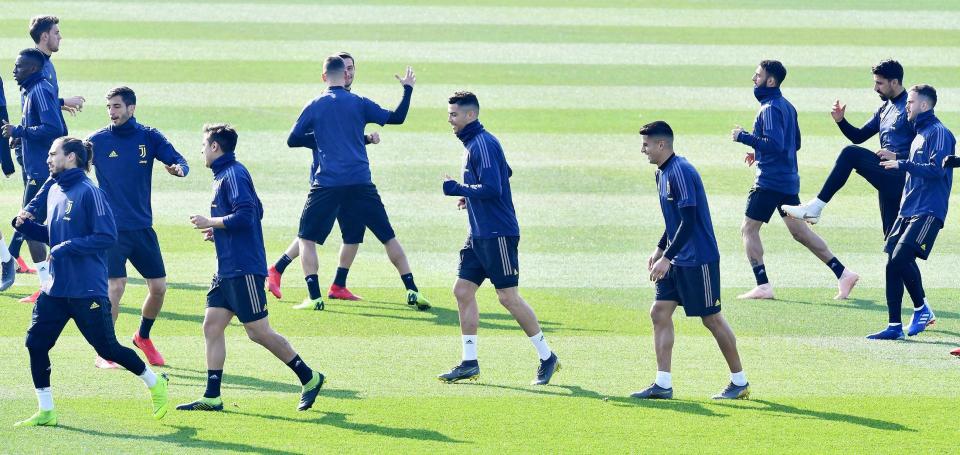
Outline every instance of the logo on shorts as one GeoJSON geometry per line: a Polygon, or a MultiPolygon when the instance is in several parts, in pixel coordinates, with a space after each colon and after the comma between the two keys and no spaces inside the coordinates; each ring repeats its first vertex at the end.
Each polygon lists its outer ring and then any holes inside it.
{"type": "Polygon", "coordinates": [[[921,244],[920,247],[921,250],[924,251],[926,250],[927,246],[926,244],[921,244]]]}
{"type": "Polygon", "coordinates": [[[98,309],[100,308],[100,306],[97,302],[93,302],[90,307],[91,310],[98,309]]]}

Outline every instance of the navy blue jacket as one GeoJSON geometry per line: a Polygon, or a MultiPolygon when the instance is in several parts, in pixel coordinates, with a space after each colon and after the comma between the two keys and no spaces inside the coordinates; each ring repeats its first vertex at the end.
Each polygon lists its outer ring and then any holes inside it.
{"type": "MultiPolygon", "coordinates": [[[[44,53],[45,59],[44,65],[42,70],[54,89],[54,94],[57,99],[60,106],[64,106],[64,100],[60,97],[58,79],[56,71],[51,59],[51,56],[44,53]]],[[[62,109],[58,109],[57,112],[64,129],[63,136],[68,135],[68,131],[62,109]]]]}
{"type": "MultiPolygon", "coordinates": [[[[4,138],[0,138],[0,168],[4,175],[14,174],[15,170],[11,154],[9,139],[4,138]]],[[[3,82],[1,77],[0,79],[0,120],[2,120],[9,123],[9,115],[3,87],[3,82]]]]}
{"type": "Polygon", "coordinates": [[[47,224],[43,225],[30,220],[25,221],[17,230],[23,233],[28,239],[43,242],[51,246],[49,267],[51,280],[43,289],[46,294],[55,297],[83,298],[108,296],[106,250],[116,242],[117,232],[112,212],[104,194],[86,175],[82,169],[74,168],[65,171],[54,177],[55,184],[50,187],[47,200],[47,224]]]}
{"type": "Polygon", "coordinates": [[[712,263],[720,259],[717,243],[715,236],[704,186],[700,176],[691,163],[681,156],[673,155],[656,171],[660,204],[664,219],[667,247],[664,255],[675,265],[689,267],[712,263]],[[691,208],[692,216],[683,217],[683,208],[691,208]],[[680,239],[681,234],[686,238],[680,239]]]}
{"type": "Polygon", "coordinates": [[[463,180],[463,185],[453,180],[443,182],[444,195],[465,197],[470,227],[470,238],[480,239],[520,236],[520,231],[513,204],[509,178],[513,175],[499,141],[491,134],[484,129],[478,120],[465,126],[457,135],[465,146],[463,180]]]}
{"type": "Polygon", "coordinates": [[[180,164],[186,176],[189,170],[186,160],[158,130],[138,123],[135,118],[131,118],[119,127],[111,125],[92,134],[87,139],[93,143],[93,162],[95,166],[98,183],[105,193],[115,214],[118,229],[123,231],[150,228],[153,223],[152,217],[151,196],[153,169],[154,161],[158,160],[167,165],[180,164]]]}
{"type": "MultiPolygon", "coordinates": [[[[910,145],[916,135],[912,125],[907,120],[906,106],[907,90],[898,95],[892,99],[886,100],[868,121],[861,128],[857,128],[850,124],[845,118],[838,122],[838,126],[845,137],[857,145],[862,143],[879,133],[879,139],[881,148],[897,153],[898,159],[908,159],[910,151],[910,145]]],[[[901,170],[895,170],[891,172],[904,172],[901,170]]]]}
{"type": "Polygon", "coordinates": [[[796,108],[783,97],[779,88],[758,87],[754,89],[755,95],[761,105],[755,121],[752,134],[742,131],[735,140],[754,148],[757,169],[756,172],[756,187],[788,194],[799,194],[799,178],[797,162],[797,153],[801,145],[801,139],[796,108]]]}
{"type": "Polygon", "coordinates": [[[66,134],[60,115],[60,106],[56,96],[55,89],[42,72],[37,72],[21,83],[21,95],[22,115],[21,124],[13,128],[12,137],[21,139],[24,171],[28,179],[28,183],[40,185],[48,178],[49,172],[46,161],[51,146],[54,140],[66,134]]]}
{"type": "Polygon", "coordinates": [[[918,114],[914,122],[917,134],[912,143],[909,159],[899,160],[899,167],[905,170],[907,174],[901,202],[900,217],[909,217],[924,215],[934,215],[942,224],[946,218],[949,197],[952,186],[953,168],[944,169],[942,165],[944,157],[955,154],[956,138],[936,116],[932,110],[918,114]]]}
{"type": "Polygon", "coordinates": [[[319,155],[317,183],[321,186],[330,187],[372,183],[364,136],[364,128],[367,123],[386,124],[402,124],[409,108],[412,87],[404,85],[404,96],[396,110],[392,112],[381,107],[369,99],[353,94],[341,87],[331,87],[318,97],[306,105],[291,131],[288,138],[288,147],[299,147],[309,140],[308,136],[311,132],[319,155]]]}
{"type": "Polygon", "coordinates": [[[214,174],[213,189],[214,196],[211,205],[211,217],[223,217],[224,229],[214,229],[214,240],[218,263],[217,275],[222,278],[231,278],[249,274],[263,276],[267,275],[265,251],[261,222],[263,215],[263,207],[256,193],[251,176],[245,167],[237,161],[234,153],[228,153],[212,162],[212,170],[214,174]]]}

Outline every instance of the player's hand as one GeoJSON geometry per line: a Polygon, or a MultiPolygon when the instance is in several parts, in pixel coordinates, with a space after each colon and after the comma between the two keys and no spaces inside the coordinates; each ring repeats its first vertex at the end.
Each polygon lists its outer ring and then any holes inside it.
{"type": "Polygon", "coordinates": [[[213,226],[210,219],[201,215],[190,215],[190,221],[194,226],[195,229],[205,229],[212,228],[213,226]]]}
{"type": "Polygon", "coordinates": [[[85,102],[85,98],[81,96],[72,96],[74,97],[65,98],[63,106],[64,110],[67,108],[73,109],[72,113],[82,111],[83,105],[85,102]]]}
{"type": "Polygon", "coordinates": [[[881,161],[880,164],[884,169],[889,170],[894,170],[899,168],[900,166],[899,160],[893,160],[881,161]]]}
{"type": "Polygon", "coordinates": [[[61,110],[66,112],[70,114],[71,116],[76,117],[76,113],[78,112],[78,109],[74,107],[69,106],[65,104],[61,106],[61,110]]]}
{"type": "Polygon", "coordinates": [[[455,180],[448,174],[444,174],[442,177],[442,178],[444,182],[449,181],[455,180]]]}
{"type": "Polygon", "coordinates": [[[844,119],[846,106],[845,104],[840,104],[840,101],[837,99],[833,105],[830,113],[834,121],[838,123],[844,119]]]}
{"type": "Polygon", "coordinates": [[[670,261],[664,257],[661,257],[654,263],[650,271],[650,281],[658,281],[664,278],[670,269],[671,265],[670,261]]]}
{"type": "Polygon", "coordinates": [[[466,197],[462,197],[458,199],[457,204],[457,209],[460,210],[464,210],[466,207],[466,197]]]}
{"type": "Polygon", "coordinates": [[[755,152],[750,152],[745,154],[744,162],[750,167],[754,164],[756,160],[755,157],[755,152]]]}
{"type": "Polygon", "coordinates": [[[17,216],[18,218],[29,219],[34,219],[34,215],[31,213],[23,209],[21,209],[18,214],[17,216]]]}
{"type": "Polygon", "coordinates": [[[874,153],[882,160],[880,161],[895,160],[897,159],[896,153],[885,149],[880,149],[874,153]]]}
{"type": "Polygon", "coordinates": [[[206,228],[201,231],[203,235],[203,240],[206,241],[211,241],[211,243],[214,239],[214,232],[213,228],[206,228]]]}
{"type": "Polygon", "coordinates": [[[657,247],[654,251],[649,257],[647,263],[647,270],[652,271],[655,262],[657,262],[662,256],[664,252],[661,248],[657,247]]]}
{"type": "Polygon", "coordinates": [[[735,126],[731,131],[731,135],[732,141],[737,142],[738,136],[744,131],[742,127],[739,125],[735,125],[735,126]]]}
{"type": "Polygon", "coordinates": [[[406,75],[402,78],[398,75],[395,74],[395,78],[403,85],[413,87],[415,84],[416,78],[411,66],[406,67],[406,75]]]}
{"type": "Polygon", "coordinates": [[[2,126],[0,126],[0,132],[2,132],[2,136],[5,138],[9,138],[12,136],[12,132],[14,127],[13,125],[4,120],[2,120],[2,126]]]}
{"type": "Polygon", "coordinates": [[[183,169],[178,163],[173,165],[165,165],[165,168],[169,174],[179,177],[184,177],[183,169]]]}
{"type": "Polygon", "coordinates": [[[366,136],[367,140],[369,144],[379,144],[381,140],[378,132],[374,132],[367,135],[366,136]]]}

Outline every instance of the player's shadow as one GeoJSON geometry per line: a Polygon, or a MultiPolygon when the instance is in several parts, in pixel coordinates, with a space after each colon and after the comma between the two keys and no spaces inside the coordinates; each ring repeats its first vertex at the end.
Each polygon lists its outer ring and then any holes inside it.
{"type": "MultiPolygon", "coordinates": [[[[169,282],[169,280],[166,284],[168,289],[196,291],[209,291],[209,285],[201,285],[190,283],[169,282]]],[[[127,277],[127,285],[135,285],[146,286],[146,281],[141,278],[127,277]]]]}
{"type": "MultiPolygon", "coordinates": [[[[888,309],[886,303],[873,300],[863,299],[849,299],[837,301],[831,301],[823,302],[818,300],[814,301],[806,301],[783,299],[776,299],[780,302],[822,306],[837,308],[845,310],[852,309],[887,313],[888,309]]],[[[936,310],[935,313],[938,319],[960,319],[960,313],[943,310],[936,310]]],[[[908,297],[904,303],[904,309],[912,308],[912,304],[908,297]]]]}
{"type": "MultiPolygon", "coordinates": [[[[255,390],[267,392],[295,393],[300,394],[303,388],[293,382],[279,382],[231,373],[226,373],[221,387],[230,390],[255,390]]],[[[189,381],[189,385],[205,386],[206,382],[206,372],[192,369],[172,367],[166,367],[167,375],[173,378],[189,381]]],[[[320,397],[339,399],[354,400],[361,399],[359,391],[343,389],[322,388],[320,397]]]]}
{"type": "MultiPolygon", "coordinates": [[[[351,311],[340,311],[328,305],[325,310],[332,313],[343,314],[385,319],[423,322],[427,322],[442,326],[448,326],[459,327],[459,315],[458,310],[435,306],[428,310],[415,313],[433,316],[429,319],[421,316],[408,316],[400,314],[393,314],[365,312],[356,313],[351,311]]],[[[513,316],[508,314],[489,312],[485,313],[481,312],[479,320],[479,328],[489,330],[515,331],[519,328],[513,316]]],[[[346,303],[346,305],[360,306],[381,311],[398,311],[409,312],[416,311],[404,302],[400,303],[386,301],[364,300],[365,303],[355,302],[346,303]]],[[[574,332],[591,332],[606,333],[610,330],[559,327],[563,323],[540,319],[540,323],[544,333],[554,333],[559,330],[574,332]]]]}
{"type": "MultiPolygon", "coordinates": [[[[186,314],[178,313],[167,310],[162,310],[160,313],[159,318],[167,320],[196,323],[201,325],[204,319],[204,314],[186,314]]],[[[142,312],[140,306],[126,306],[121,303],[119,311],[122,314],[129,314],[137,316],[140,316],[142,312]]]]}
{"type": "Polygon", "coordinates": [[[477,386],[482,386],[549,396],[583,398],[600,400],[606,403],[611,403],[620,407],[634,407],[638,406],[672,411],[710,417],[724,417],[727,415],[718,413],[695,401],[673,400],[646,400],[615,396],[604,395],[594,391],[571,385],[551,385],[544,387],[520,387],[497,384],[478,383],[477,386]],[[566,389],[568,392],[559,392],[552,389],[566,389]]]}
{"type": "Polygon", "coordinates": [[[64,430],[84,434],[82,435],[104,438],[113,438],[125,441],[150,441],[171,444],[187,449],[197,449],[204,452],[215,446],[219,450],[233,451],[243,453],[249,453],[273,455],[293,455],[297,453],[264,447],[232,442],[206,440],[195,438],[198,432],[196,428],[181,426],[170,426],[177,431],[168,434],[152,436],[134,433],[106,432],[95,430],[79,428],[63,425],[58,425],[55,429],[64,430]]]}
{"type": "Polygon", "coordinates": [[[349,414],[334,412],[324,412],[323,416],[310,419],[299,419],[277,415],[273,415],[241,412],[232,410],[225,410],[224,413],[236,414],[295,423],[310,423],[318,425],[325,425],[361,433],[372,434],[388,437],[424,441],[430,441],[461,444],[470,442],[452,438],[434,430],[419,428],[408,428],[392,427],[368,423],[350,421],[349,414]]]}
{"type": "Polygon", "coordinates": [[[765,400],[752,399],[743,401],[718,401],[713,405],[746,411],[755,411],[787,417],[792,417],[823,420],[856,425],[879,430],[917,432],[915,430],[898,423],[860,416],[833,412],[811,410],[765,400]]]}

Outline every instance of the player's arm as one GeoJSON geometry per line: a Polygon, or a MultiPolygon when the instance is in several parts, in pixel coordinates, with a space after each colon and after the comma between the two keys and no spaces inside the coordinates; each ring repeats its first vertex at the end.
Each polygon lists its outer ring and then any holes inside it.
{"type": "Polygon", "coordinates": [[[17,126],[12,129],[12,137],[32,140],[47,139],[55,139],[64,135],[64,131],[53,97],[44,96],[49,93],[44,90],[36,90],[31,100],[31,104],[35,106],[38,110],[40,121],[40,125],[31,127],[17,126]]]}
{"type": "Polygon", "coordinates": [[[886,161],[881,163],[885,167],[889,169],[898,167],[915,176],[926,178],[941,178],[945,175],[946,171],[943,165],[944,160],[947,156],[954,155],[955,149],[955,139],[939,132],[934,132],[927,142],[925,146],[929,146],[929,160],[925,163],[915,163],[909,160],[886,161]]]}
{"type": "MultiPolygon", "coordinates": [[[[10,141],[3,137],[0,141],[0,168],[5,176],[9,176],[16,172],[11,154],[10,141]]],[[[0,106],[0,123],[4,124],[9,123],[9,118],[6,103],[0,106]]]]}
{"type": "Polygon", "coordinates": [[[180,177],[185,177],[189,172],[189,165],[182,155],[178,152],[163,134],[155,130],[151,130],[151,135],[156,152],[157,159],[164,163],[168,172],[172,175],[180,177]]]}
{"type": "Polygon", "coordinates": [[[491,159],[493,155],[481,150],[481,145],[475,145],[476,149],[470,151],[470,162],[477,171],[479,183],[469,185],[460,183],[447,176],[443,184],[444,195],[481,199],[495,198],[500,197],[502,190],[502,178],[498,165],[491,159]]]}
{"type": "Polygon", "coordinates": [[[113,214],[101,190],[95,189],[83,196],[90,199],[82,201],[83,209],[92,227],[92,232],[87,235],[74,238],[51,246],[50,257],[54,258],[66,255],[90,255],[97,254],[110,247],[117,241],[117,230],[113,214]]]}
{"type": "Polygon", "coordinates": [[[781,114],[775,109],[769,107],[761,112],[758,126],[753,133],[751,133],[741,130],[735,139],[736,141],[747,145],[762,152],[769,152],[774,153],[782,150],[784,142],[784,121],[781,114]]]}
{"type": "Polygon", "coordinates": [[[12,223],[11,223],[15,230],[21,233],[28,240],[40,242],[49,245],[49,231],[47,226],[36,222],[30,218],[18,217],[13,218],[12,223]]]}
{"type": "Polygon", "coordinates": [[[288,147],[292,148],[303,147],[311,147],[307,144],[309,140],[314,140],[312,128],[312,115],[311,111],[312,101],[303,110],[291,130],[288,136],[287,143],[288,147]]]}
{"type": "Polygon", "coordinates": [[[198,215],[191,216],[191,221],[197,229],[204,229],[211,228],[228,230],[250,228],[260,216],[259,211],[251,182],[245,178],[238,177],[234,185],[230,185],[225,181],[220,190],[226,191],[226,198],[229,209],[229,214],[221,217],[213,217],[209,218],[198,215]]]}
{"type": "Polygon", "coordinates": [[[845,115],[846,104],[840,104],[840,100],[836,100],[831,111],[831,115],[843,135],[854,144],[861,144],[875,135],[879,132],[880,117],[880,110],[876,111],[872,117],[860,128],[855,127],[846,120],[845,115]]]}
{"type": "Polygon", "coordinates": [[[313,149],[316,147],[316,143],[315,138],[313,132],[309,132],[304,135],[296,137],[294,142],[292,143],[288,140],[288,146],[292,148],[296,148],[300,147],[304,148],[313,149]]]}

